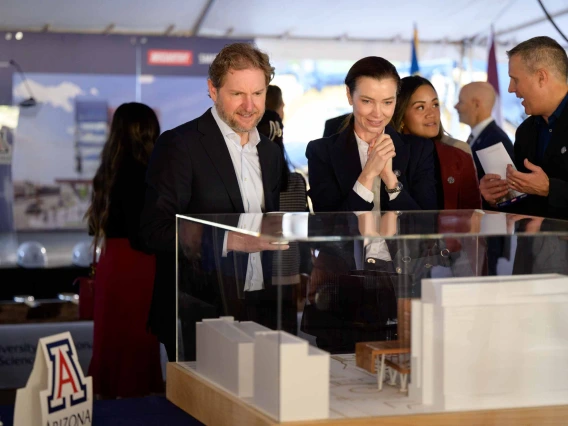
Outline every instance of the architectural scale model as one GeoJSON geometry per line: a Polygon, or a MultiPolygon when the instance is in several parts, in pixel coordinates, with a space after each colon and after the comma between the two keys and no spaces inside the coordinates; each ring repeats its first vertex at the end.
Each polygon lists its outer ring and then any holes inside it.
{"type": "Polygon", "coordinates": [[[434,410],[468,410],[566,404],[568,400],[568,307],[568,276],[549,274],[502,277],[431,279],[422,281],[422,300],[412,300],[411,379],[409,389],[409,398],[425,405],[431,405],[434,410]]]}
{"type": "Polygon", "coordinates": [[[397,378],[400,383],[400,392],[407,392],[407,385],[410,372],[410,344],[411,336],[410,332],[411,316],[411,298],[399,298],[397,302],[397,340],[365,342],[360,342],[356,344],[356,365],[377,376],[377,380],[378,390],[382,392],[384,379],[388,375],[389,381],[389,385],[393,386],[397,384],[397,378]]]}
{"type": "Polygon", "coordinates": [[[330,362],[329,353],[309,345],[307,341],[282,331],[256,333],[255,344],[254,404],[268,414],[282,422],[291,421],[324,419],[329,417],[329,388],[330,362]]]}
{"type": "Polygon", "coordinates": [[[233,317],[223,317],[216,319],[205,319],[196,325],[196,372],[242,398],[251,398],[254,405],[258,408],[279,421],[287,421],[324,419],[329,417],[329,385],[330,363],[329,353],[310,346],[307,341],[282,331],[273,331],[254,322],[236,322],[233,317]]]}
{"type": "Polygon", "coordinates": [[[217,319],[205,319],[201,322],[196,324],[196,363],[198,372],[213,381],[240,397],[253,397],[254,351],[254,333],[258,331],[269,331],[271,330],[253,322],[235,322],[233,317],[221,317],[217,319]]]}
{"type": "Polygon", "coordinates": [[[568,276],[552,274],[499,277],[451,278],[422,280],[422,299],[399,298],[398,306],[397,340],[381,342],[359,342],[355,354],[334,356],[309,345],[307,341],[281,331],[272,331],[252,322],[237,323],[230,317],[205,320],[197,326],[197,373],[242,397],[247,403],[281,422],[307,420],[426,413],[451,411],[563,405],[568,403],[568,338],[568,276]],[[388,377],[397,387],[383,387],[383,381],[388,377]]]}

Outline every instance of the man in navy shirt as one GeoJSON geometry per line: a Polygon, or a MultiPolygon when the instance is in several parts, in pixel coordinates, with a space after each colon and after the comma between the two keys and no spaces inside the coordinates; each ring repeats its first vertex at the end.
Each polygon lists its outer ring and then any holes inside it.
{"type": "Polygon", "coordinates": [[[568,219],[568,57],[565,50],[555,41],[548,37],[535,37],[524,42],[507,52],[509,59],[510,92],[523,99],[522,104],[529,117],[517,128],[514,149],[516,170],[509,164],[506,177],[488,173],[480,180],[480,190],[483,197],[487,202],[493,205],[511,189],[526,193],[530,196],[510,206],[508,211],[538,216],[568,219]]]}

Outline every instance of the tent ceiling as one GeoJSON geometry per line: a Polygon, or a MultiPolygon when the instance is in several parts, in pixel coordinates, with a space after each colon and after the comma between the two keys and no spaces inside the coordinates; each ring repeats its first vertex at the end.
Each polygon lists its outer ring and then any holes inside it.
{"type": "MultiPolygon", "coordinates": [[[[438,42],[454,42],[475,36],[481,44],[492,23],[500,43],[515,43],[537,35],[549,35],[567,45],[548,21],[536,0],[431,0],[426,2],[419,0],[394,1],[390,0],[285,0],[281,3],[274,0],[97,0],[1,0],[0,5],[0,30],[156,34],[298,39],[331,39],[382,41],[387,40],[407,40],[411,37],[413,21],[417,24],[421,43],[438,42]],[[526,23],[543,20],[533,26],[526,23]]],[[[562,30],[568,33],[568,0],[543,0],[544,5],[562,30]]]]}

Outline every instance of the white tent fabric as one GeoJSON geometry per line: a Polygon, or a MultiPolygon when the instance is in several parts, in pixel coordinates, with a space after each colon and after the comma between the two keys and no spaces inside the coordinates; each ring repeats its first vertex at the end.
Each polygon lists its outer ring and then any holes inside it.
{"type": "MultiPolygon", "coordinates": [[[[348,55],[357,58],[369,51],[377,52],[377,42],[395,45],[402,42],[403,49],[407,50],[413,24],[417,25],[422,47],[435,44],[445,49],[462,40],[472,38],[477,44],[482,45],[491,25],[495,28],[498,42],[510,46],[536,35],[548,35],[567,45],[550,23],[536,0],[432,0],[428,1],[410,0],[396,2],[383,0],[286,0],[280,3],[273,0],[141,0],[43,0],[1,0],[0,5],[0,30],[15,31],[52,31],[216,36],[242,38],[277,39],[270,43],[271,48],[306,54],[348,55]],[[330,44],[318,43],[325,39],[330,44]],[[281,43],[295,41],[299,43],[281,43]]],[[[554,18],[558,26],[568,32],[568,0],[543,0],[543,4],[554,18]]]]}

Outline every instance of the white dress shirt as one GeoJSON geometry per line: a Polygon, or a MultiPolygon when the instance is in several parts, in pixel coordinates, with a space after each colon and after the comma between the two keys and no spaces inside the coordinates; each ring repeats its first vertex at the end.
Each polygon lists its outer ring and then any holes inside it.
{"type": "MultiPolygon", "coordinates": [[[[245,212],[250,213],[262,213],[265,203],[261,170],[257,146],[260,141],[260,136],[256,128],[250,131],[248,143],[241,147],[241,137],[221,119],[215,106],[210,110],[225,140],[233,165],[237,179],[245,212]]],[[[263,289],[263,274],[261,258],[261,253],[250,253],[248,261],[244,291],[254,291],[263,289]]],[[[238,228],[259,232],[262,220],[262,215],[240,215],[238,228]]],[[[227,255],[227,233],[225,233],[223,248],[223,256],[227,255]]]]}
{"type": "MultiPolygon", "coordinates": [[[[364,243],[365,250],[364,251],[365,259],[370,258],[375,258],[390,261],[392,260],[388,247],[384,239],[380,238],[375,238],[372,240],[365,238],[364,243]]],[[[367,202],[374,202],[373,211],[380,211],[380,194],[381,180],[378,175],[373,182],[373,192],[367,188],[357,180],[353,188],[353,190],[367,202]]],[[[362,169],[363,169],[368,159],[368,155],[369,143],[363,141],[354,131],[357,144],[362,169]]],[[[390,200],[394,200],[398,196],[399,192],[392,194],[388,194],[390,200]]]]}
{"type": "Polygon", "coordinates": [[[471,138],[469,141],[470,148],[473,145],[479,136],[483,131],[490,123],[494,121],[493,117],[490,116],[473,127],[471,131],[471,138]]]}

